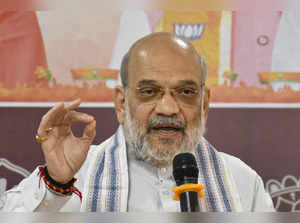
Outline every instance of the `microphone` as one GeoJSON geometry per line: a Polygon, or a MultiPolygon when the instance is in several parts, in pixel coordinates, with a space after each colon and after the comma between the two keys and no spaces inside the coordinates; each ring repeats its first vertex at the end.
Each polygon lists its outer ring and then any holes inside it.
{"type": "MultiPolygon", "coordinates": [[[[173,175],[176,182],[177,187],[184,185],[193,184],[197,184],[198,182],[198,177],[199,171],[194,155],[190,153],[183,153],[176,155],[173,160],[173,175]]],[[[198,194],[199,193],[194,190],[183,190],[179,195],[181,211],[184,212],[198,212],[199,210],[199,203],[198,194]]]]}

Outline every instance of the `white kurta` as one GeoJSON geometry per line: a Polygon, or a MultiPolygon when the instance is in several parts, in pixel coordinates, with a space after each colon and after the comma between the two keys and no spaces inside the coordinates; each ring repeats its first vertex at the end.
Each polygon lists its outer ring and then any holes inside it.
{"type": "MultiPolygon", "coordinates": [[[[171,172],[171,167],[162,169],[154,167],[140,160],[136,160],[134,154],[127,154],[128,166],[129,186],[127,204],[127,211],[169,211],[180,211],[179,202],[172,200],[172,189],[175,185],[171,172]]],[[[6,192],[2,198],[5,204],[0,210],[5,211],[81,211],[85,201],[85,198],[81,204],[79,197],[75,195],[62,197],[48,192],[42,180],[39,188],[39,183],[38,170],[36,169],[29,177],[25,179],[16,187],[6,192]]],[[[263,183],[258,174],[239,159],[224,153],[220,153],[231,174],[234,181],[235,190],[238,194],[243,211],[274,211],[272,201],[269,195],[265,192],[263,183]]],[[[76,176],[77,180],[76,187],[83,192],[83,197],[89,196],[84,188],[90,183],[89,172],[91,164],[95,162],[95,157],[103,151],[104,146],[110,139],[105,142],[97,146],[91,146],[88,156],[84,164],[76,176]]]]}

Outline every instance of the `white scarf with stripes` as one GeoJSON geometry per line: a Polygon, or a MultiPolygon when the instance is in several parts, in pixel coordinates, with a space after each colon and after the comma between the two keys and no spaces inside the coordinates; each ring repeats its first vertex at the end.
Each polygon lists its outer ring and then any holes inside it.
{"type": "MultiPolygon", "coordinates": [[[[95,157],[89,168],[87,176],[88,180],[84,187],[83,196],[83,201],[81,211],[89,211],[94,212],[98,211],[105,212],[109,211],[126,212],[127,210],[129,183],[128,168],[127,160],[126,145],[122,127],[120,127],[116,134],[101,144],[95,157]]],[[[235,211],[242,211],[240,199],[233,177],[224,160],[220,154],[215,150],[216,149],[203,138],[196,148],[195,155],[199,170],[199,178],[198,183],[204,185],[204,191],[205,197],[199,200],[201,211],[216,211],[220,212],[235,211]]]]}

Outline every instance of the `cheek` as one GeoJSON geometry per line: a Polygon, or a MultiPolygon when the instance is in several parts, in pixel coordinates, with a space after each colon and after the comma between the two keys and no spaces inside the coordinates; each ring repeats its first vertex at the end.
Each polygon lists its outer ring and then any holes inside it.
{"type": "Polygon", "coordinates": [[[151,116],[152,113],[154,109],[154,106],[149,104],[150,105],[144,104],[139,104],[141,105],[133,106],[134,108],[130,111],[132,111],[132,117],[138,121],[138,122],[144,126],[146,126],[148,121],[151,116]]]}
{"type": "Polygon", "coordinates": [[[193,127],[198,124],[201,119],[201,113],[200,109],[197,109],[193,108],[195,109],[191,109],[185,110],[183,111],[184,117],[187,123],[187,126],[188,128],[193,127]]]}

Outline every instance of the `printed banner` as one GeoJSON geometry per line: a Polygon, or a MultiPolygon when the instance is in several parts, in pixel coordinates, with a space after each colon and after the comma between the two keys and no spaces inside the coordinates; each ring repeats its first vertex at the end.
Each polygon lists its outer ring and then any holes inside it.
{"type": "Polygon", "coordinates": [[[300,44],[300,35],[297,31],[299,21],[293,10],[285,12],[262,12],[214,11],[126,11],[113,13],[84,10],[74,9],[73,13],[65,13],[59,10],[35,12],[0,12],[0,33],[1,39],[0,64],[0,102],[39,102],[47,102],[68,101],[80,97],[84,102],[109,103],[113,101],[113,89],[118,83],[119,70],[122,57],[128,50],[131,44],[139,38],[152,32],[170,32],[189,40],[193,43],[198,51],[206,59],[208,75],[206,85],[212,89],[212,103],[237,103],[243,105],[251,103],[282,103],[286,106],[300,102],[300,65],[298,61],[300,44]]]}

